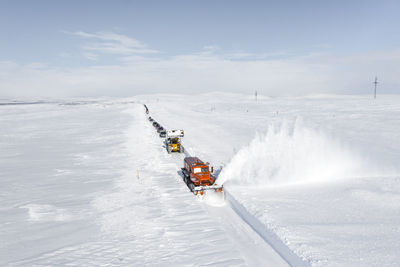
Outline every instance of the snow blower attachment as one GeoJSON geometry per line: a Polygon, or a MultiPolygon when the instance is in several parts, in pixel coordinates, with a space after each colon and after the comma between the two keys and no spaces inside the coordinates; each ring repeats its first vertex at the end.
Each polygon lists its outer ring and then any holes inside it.
{"type": "Polygon", "coordinates": [[[166,134],[166,137],[165,142],[167,151],[170,155],[171,152],[177,152],[182,153],[184,152],[184,148],[181,143],[181,137],[185,136],[184,135],[184,131],[182,130],[168,130],[166,134]]]}
{"type": "Polygon", "coordinates": [[[183,174],[184,180],[187,185],[192,192],[196,195],[203,195],[206,191],[210,190],[214,190],[215,192],[219,192],[223,193],[223,186],[215,184],[216,178],[212,175],[213,171],[213,167],[211,167],[211,171],[208,163],[202,162],[199,158],[195,157],[185,157],[184,162],[184,168],[181,169],[183,174]]]}

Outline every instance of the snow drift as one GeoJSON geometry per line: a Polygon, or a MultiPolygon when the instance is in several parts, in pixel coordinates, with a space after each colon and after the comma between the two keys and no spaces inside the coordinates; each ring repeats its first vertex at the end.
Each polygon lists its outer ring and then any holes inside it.
{"type": "Polygon", "coordinates": [[[283,123],[276,131],[274,126],[270,126],[266,134],[257,134],[255,138],[251,141],[249,145],[243,148],[233,157],[231,161],[223,170],[218,178],[218,183],[222,184],[229,181],[229,184],[254,185],[277,185],[308,182],[311,181],[321,182],[340,178],[364,176],[367,164],[360,155],[334,138],[314,129],[303,126],[301,121],[297,120],[291,127],[288,123],[283,123]]]}

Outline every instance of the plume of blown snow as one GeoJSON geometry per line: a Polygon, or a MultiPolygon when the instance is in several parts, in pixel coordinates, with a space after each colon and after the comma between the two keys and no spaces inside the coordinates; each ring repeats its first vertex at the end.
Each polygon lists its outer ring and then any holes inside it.
{"type": "Polygon", "coordinates": [[[297,122],[291,127],[284,123],[276,131],[274,126],[270,126],[266,134],[257,134],[250,144],[242,149],[233,157],[231,161],[223,170],[218,178],[218,183],[223,184],[227,182],[230,184],[253,185],[279,185],[309,182],[322,182],[351,177],[357,177],[364,176],[363,172],[366,168],[366,164],[362,157],[351,149],[334,138],[314,129],[303,126],[301,122],[297,122]]]}

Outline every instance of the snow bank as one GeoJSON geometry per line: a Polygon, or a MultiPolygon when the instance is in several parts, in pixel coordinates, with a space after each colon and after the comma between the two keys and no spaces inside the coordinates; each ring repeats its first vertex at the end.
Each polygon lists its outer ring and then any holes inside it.
{"type": "Polygon", "coordinates": [[[299,183],[312,181],[321,182],[340,178],[364,176],[367,173],[371,174],[371,170],[365,160],[348,146],[343,144],[334,138],[327,135],[322,132],[307,127],[302,124],[299,119],[292,126],[287,123],[283,123],[276,131],[273,125],[270,126],[266,134],[257,134],[255,138],[251,141],[249,145],[243,148],[233,157],[231,161],[223,170],[218,179],[219,185],[228,182],[233,184],[250,185],[277,185],[299,183]]]}

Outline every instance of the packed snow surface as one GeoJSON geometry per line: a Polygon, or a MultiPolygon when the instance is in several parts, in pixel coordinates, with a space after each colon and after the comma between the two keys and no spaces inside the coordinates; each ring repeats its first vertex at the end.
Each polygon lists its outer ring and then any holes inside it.
{"type": "Polygon", "coordinates": [[[66,265],[89,266],[111,265],[120,266],[188,265],[235,266],[392,266],[400,264],[400,173],[398,163],[400,156],[400,96],[382,96],[375,100],[365,96],[325,96],[286,98],[259,97],[257,102],[252,96],[222,93],[189,96],[177,95],[152,95],[123,99],[101,99],[61,101],[32,101],[28,103],[13,101],[2,101],[0,108],[0,266],[66,265]],[[143,102],[149,107],[151,116],[168,129],[185,129],[183,141],[187,153],[213,165],[220,184],[224,184],[227,199],[223,202],[219,195],[209,194],[203,199],[195,198],[183,182],[180,173],[184,155],[168,155],[162,142],[144,114],[143,102]]]}

